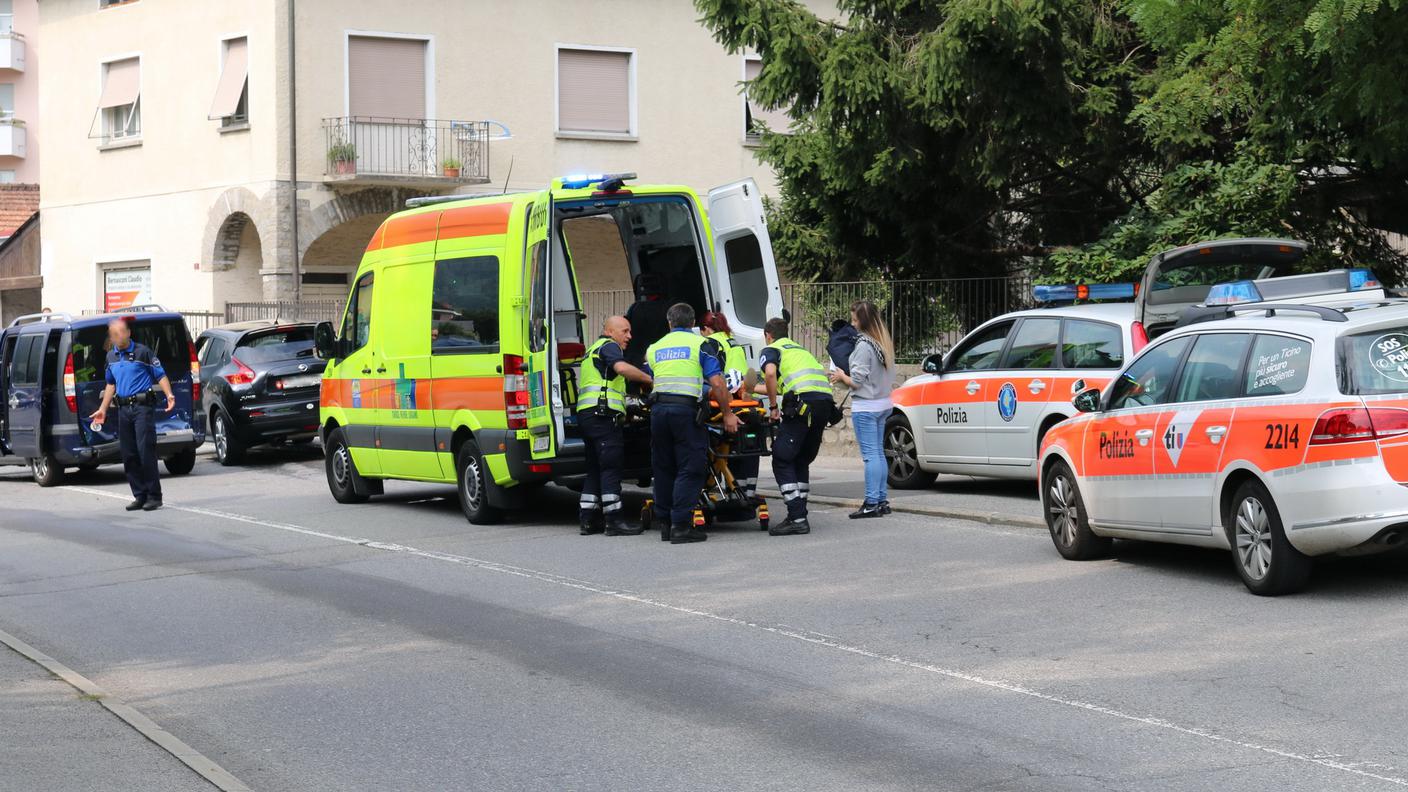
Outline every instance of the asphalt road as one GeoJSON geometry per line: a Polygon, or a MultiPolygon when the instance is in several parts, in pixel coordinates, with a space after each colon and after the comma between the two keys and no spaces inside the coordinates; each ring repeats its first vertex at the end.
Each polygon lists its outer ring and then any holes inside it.
{"type": "MultiPolygon", "coordinates": [[[[1400,558],[1327,564],[1307,594],[1270,601],[1246,595],[1223,554],[1125,543],[1112,561],[1065,563],[1041,531],[903,515],[856,524],[834,508],[815,509],[812,536],[771,538],[746,526],[716,532],[706,544],[672,547],[653,538],[578,537],[572,524],[575,496],[551,489],[513,524],[479,528],[464,523],[447,489],[395,483],[379,503],[338,507],[327,494],[319,459],[269,456],[239,472],[202,460],[191,477],[166,481],[168,508],[149,516],[124,513],[121,472],[106,469],[58,490],[40,490],[17,471],[0,475],[0,626],[85,674],[258,790],[1103,790],[1358,790],[1408,787],[1408,680],[1403,673],[1408,584],[1400,558]]],[[[13,789],[47,788],[10,776],[13,789]]],[[[0,788],[6,788],[5,749],[0,746],[0,788]]]]}

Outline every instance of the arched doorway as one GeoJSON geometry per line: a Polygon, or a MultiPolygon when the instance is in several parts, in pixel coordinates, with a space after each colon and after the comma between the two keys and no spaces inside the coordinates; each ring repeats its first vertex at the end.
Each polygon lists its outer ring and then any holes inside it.
{"type": "Polygon", "coordinates": [[[329,229],[315,239],[304,254],[302,262],[302,283],[301,296],[304,301],[343,300],[347,297],[351,279],[360,263],[369,241],[379,226],[390,213],[379,213],[355,217],[329,229]]]}
{"type": "Polygon", "coordinates": [[[212,259],[214,304],[218,307],[225,303],[263,300],[264,290],[261,272],[263,265],[263,246],[258,229],[249,215],[238,211],[230,214],[223,220],[216,234],[212,259]]]}

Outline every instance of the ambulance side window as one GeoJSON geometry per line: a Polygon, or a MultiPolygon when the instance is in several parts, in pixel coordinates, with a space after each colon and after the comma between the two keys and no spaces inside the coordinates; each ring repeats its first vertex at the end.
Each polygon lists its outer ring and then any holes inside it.
{"type": "Polygon", "coordinates": [[[1119,409],[1167,403],[1172,395],[1172,385],[1183,357],[1191,342],[1190,338],[1185,336],[1158,345],[1150,349],[1131,365],[1116,381],[1111,392],[1109,410],[1119,409]]]}
{"type": "Polygon", "coordinates": [[[499,349],[499,259],[493,256],[468,257],[435,261],[431,312],[432,316],[432,354],[498,353],[499,349]]]}
{"type": "Polygon", "coordinates": [[[547,303],[547,241],[540,241],[534,245],[530,251],[531,271],[531,290],[529,323],[530,343],[530,351],[539,352],[546,348],[548,334],[546,325],[547,303]]]}
{"type": "Polygon", "coordinates": [[[368,340],[371,320],[372,300],[374,273],[369,272],[359,278],[353,291],[347,313],[346,324],[344,328],[343,337],[347,342],[349,353],[365,346],[368,340]]]}

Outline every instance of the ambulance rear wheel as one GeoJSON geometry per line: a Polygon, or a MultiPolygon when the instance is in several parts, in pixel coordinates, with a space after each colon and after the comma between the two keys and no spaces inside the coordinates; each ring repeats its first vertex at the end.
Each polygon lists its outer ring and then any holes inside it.
{"type": "Polygon", "coordinates": [[[358,475],[343,428],[339,427],[328,433],[325,460],[326,474],[330,491],[336,501],[343,504],[354,504],[366,502],[369,496],[357,492],[353,482],[358,475]]]}
{"type": "Polygon", "coordinates": [[[1237,572],[1246,586],[1252,593],[1262,596],[1276,596],[1301,590],[1309,581],[1314,562],[1291,545],[1286,537],[1279,512],[1268,490],[1260,481],[1252,479],[1243,483],[1234,494],[1228,514],[1224,518],[1237,572]]]}
{"type": "Polygon", "coordinates": [[[461,508],[470,524],[481,525],[495,524],[503,520],[502,510],[489,505],[486,475],[486,466],[478,448],[473,440],[467,440],[460,449],[457,458],[457,487],[461,508]]]}
{"type": "Polygon", "coordinates": [[[1059,553],[1068,560],[1090,560],[1108,555],[1112,546],[1111,538],[1097,536],[1090,528],[1085,507],[1073,473],[1065,462],[1057,462],[1042,479],[1042,498],[1046,521],[1054,544],[1059,553]]]}
{"type": "Polygon", "coordinates": [[[934,483],[937,475],[922,470],[919,465],[916,439],[908,421],[902,414],[896,413],[886,423],[884,435],[884,452],[886,457],[888,481],[889,486],[899,489],[920,489],[928,487],[934,483]]]}

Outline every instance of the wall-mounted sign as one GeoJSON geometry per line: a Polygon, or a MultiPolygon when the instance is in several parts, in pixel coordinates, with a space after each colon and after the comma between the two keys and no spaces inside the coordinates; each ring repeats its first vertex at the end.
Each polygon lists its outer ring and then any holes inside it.
{"type": "Polygon", "coordinates": [[[153,303],[151,289],[151,271],[149,267],[109,270],[104,272],[104,309],[108,312],[118,312],[135,305],[153,303]]]}

